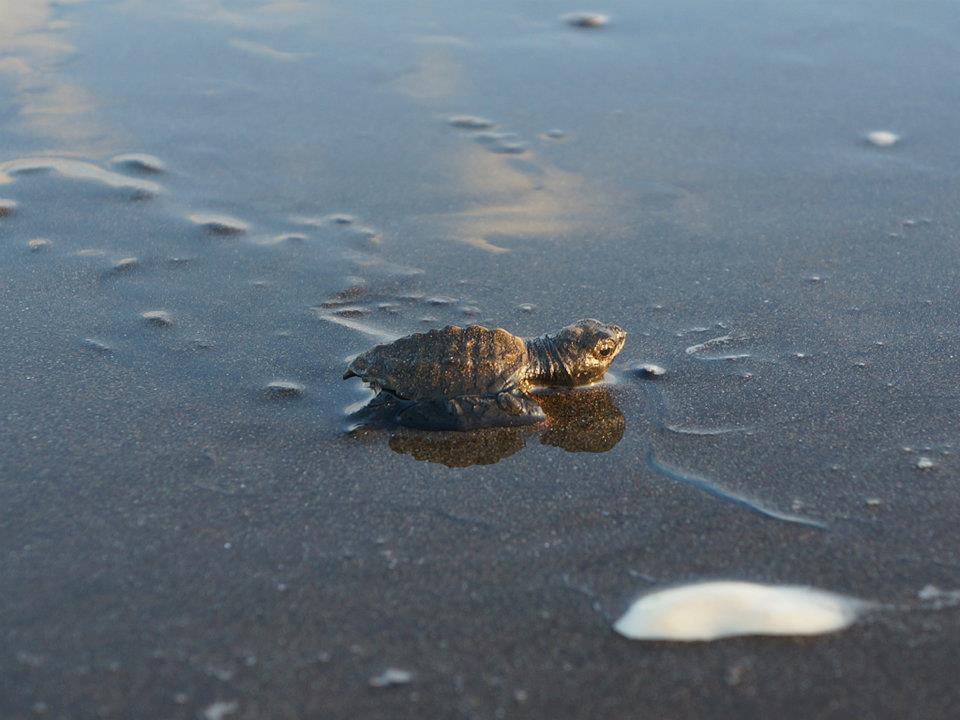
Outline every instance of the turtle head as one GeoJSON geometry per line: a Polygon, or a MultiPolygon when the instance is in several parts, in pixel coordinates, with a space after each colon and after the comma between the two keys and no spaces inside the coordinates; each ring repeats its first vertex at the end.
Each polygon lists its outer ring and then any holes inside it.
{"type": "Polygon", "coordinates": [[[600,380],[624,346],[627,334],[620,326],[606,324],[593,319],[583,319],[564,328],[551,338],[556,356],[564,368],[569,379],[568,384],[573,386],[586,384],[600,380]]]}

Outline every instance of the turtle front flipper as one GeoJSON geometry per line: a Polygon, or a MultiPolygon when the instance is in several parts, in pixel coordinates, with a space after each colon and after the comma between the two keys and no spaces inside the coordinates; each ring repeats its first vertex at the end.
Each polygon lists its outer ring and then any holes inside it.
{"type": "Polygon", "coordinates": [[[462,431],[492,427],[517,426],[535,424],[547,418],[538,402],[516,389],[488,395],[465,395],[446,399],[417,401],[397,414],[397,421],[404,426],[422,429],[462,431]]]}

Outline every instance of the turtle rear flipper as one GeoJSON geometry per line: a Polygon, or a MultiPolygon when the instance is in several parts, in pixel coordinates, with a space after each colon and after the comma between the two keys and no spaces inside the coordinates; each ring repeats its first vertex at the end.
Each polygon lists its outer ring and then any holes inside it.
{"type": "Polygon", "coordinates": [[[467,395],[445,399],[418,401],[400,411],[397,416],[397,422],[404,426],[422,429],[462,431],[491,427],[516,426],[535,424],[546,419],[546,415],[538,403],[530,397],[518,391],[505,391],[495,395],[467,395]]]}

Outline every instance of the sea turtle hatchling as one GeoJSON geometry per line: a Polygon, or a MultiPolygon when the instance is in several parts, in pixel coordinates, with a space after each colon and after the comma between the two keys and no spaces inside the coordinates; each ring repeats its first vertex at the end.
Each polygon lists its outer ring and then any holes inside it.
{"type": "Polygon", "coordinates": [[[500,328],[492,330],[479,325],[453,326],[405,337],[388,344],[379,345],[354,358],[343,378],[359,377],[379,393],[372,404],[396,409],[396,421],[404,426],[444,430],[467,430],[485,427],[531,424],[546,419],[543,410],[530,393],[534,387],[571,387],[584,385],[600,380],[625,343],[626,332],[616,325],[608,325],[593,319],[583,319],[553,334],[532,338],[520,338],[500,328]]]}

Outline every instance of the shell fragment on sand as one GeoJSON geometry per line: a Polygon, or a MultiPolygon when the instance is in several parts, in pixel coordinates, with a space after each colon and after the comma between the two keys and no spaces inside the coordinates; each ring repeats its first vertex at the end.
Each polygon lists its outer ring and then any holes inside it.
{"type": "Polygon", "coordinates": [[[413,681],[414,677],[412,672],[402,669],[390,667],[386,669],[382,674],[369,678],[369,686],[376,688],[386,688],[394,686],[407,684],[413,681]]]}
{"type": "Polygon", "coordinates": [[[614,625],[614,630],[625,637],[638,640],[709,641],[728,637],[752,635],[815,635],[836,632],[850,626],[870,604],[864,601],[808,587],[798,586],[776,586],[734,581],[720,581],[695,584],[657,591],[640,597],[614,625]]]}
{"type": "Polygon", "coordinates": [[[879,130],[881,131],[873,131],[867,134],[866,138],[869,143],[878,147],[889,147],[895,145],[900,139],[899,135],[890,131],[879,130]]]}

